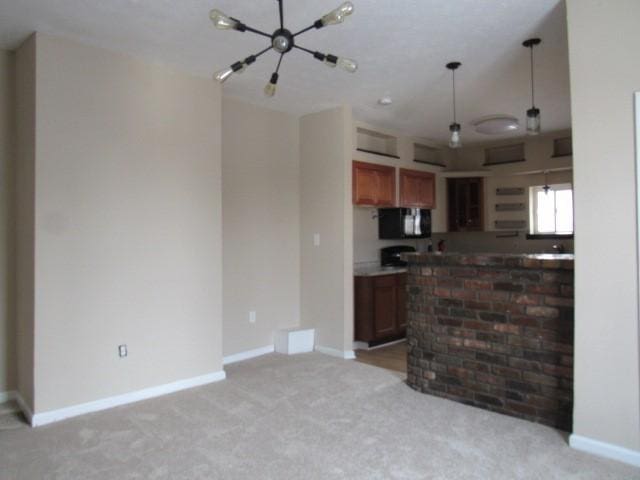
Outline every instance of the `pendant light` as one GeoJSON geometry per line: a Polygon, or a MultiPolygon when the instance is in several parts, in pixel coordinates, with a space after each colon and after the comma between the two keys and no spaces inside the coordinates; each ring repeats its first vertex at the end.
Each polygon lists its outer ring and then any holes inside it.
{"type": "Polygon", "coordinates": [[[543,189],[545,193],[545,195],[548,195],[549,191],[552,189],[549,184],[548,179],[548,177],[549,171],[547,170],[544,171],[545,179],[545,184],[543,187],[543,189]]]}
{"type": "Polygon", "coordinates": [[[452,74],[453,98],[453,123],[450,124],[449,129],[451,135],[449,145],[450,148],[455,149],[462,147],[461,137],[460,139],[461,125],[457,123],[456,110],[456,96],[455,75],[455,71],[461,66],[461,62],[451,62],[446,65],[447,69],[451,70],[452,74]]]}
{"type": "Polygon", "coordinates": [[[530,49],[531,85],[531,93],[532,107],[527,112],[526,128],[529,135],[538,135],[541,130],[541,116],[540,109],[535,107],[535,96],[534,73],[534,57],[533,53],[534,47],[541,43],[541,38],[532,38],[523,42],[523,46],[530,49]]]}
{"type": "Polygon", "coordinates": [[[353,60],[319,52],[307,49],[296,44],[296,37],[314,29],[318,29],[328,26],[343,23],[347,17],[353,13],[354,7],[352,3],[348,1],[343,3],[338,7],[322,17],[306,28],[294,33],[284,27],[284,15],[283,0],[277,0],[279,13],[279,28],[275,30],[273,34],[269,34],[251,27],[232,17],[228,16],[216,9],[210,11],[210,18],[216,28],[223,30],[235,30],[241,32],[250,32],[265,37],[269,39],[269,46],[263,50],[215,73],[213,78],[220,83],[223,83],[235,73],[239,74],[243,72],[262,55],[272,49],[280,55],[276,68],[264,90],[264,94],[268,97],[275,96],[279,75],[279,71],[284,55],[295,48],[310,54],[315,58],[331,68],[339,67],[350,73],[355,73],[358,67],[357,63],[353,60]]]}

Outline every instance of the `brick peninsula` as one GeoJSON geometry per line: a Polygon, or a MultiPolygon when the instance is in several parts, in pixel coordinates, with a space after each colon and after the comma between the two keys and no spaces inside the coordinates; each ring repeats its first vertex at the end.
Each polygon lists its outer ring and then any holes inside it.
{"type": "Polygon", "coordinates": [[[573,281],[574,256],[563,254],[517,255],[509,254],[417,254],[404,254],[409,264],[407,285],[408,325],[408,385],[417,390],[475,406],[571,431],[573,392],[573,344],[574,322],[573,281]]]}

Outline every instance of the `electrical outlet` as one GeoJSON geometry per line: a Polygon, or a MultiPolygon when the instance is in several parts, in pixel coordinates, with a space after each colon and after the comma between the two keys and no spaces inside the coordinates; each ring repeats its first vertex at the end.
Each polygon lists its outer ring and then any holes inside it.
{"type": "Polygon", "coordinates": [[[315,233],[313,237],[313,242],[315,247],[319,247],[320,245],[320,235],[319,233],[315,233]]]}
{"type": "Polygon", "coordinates": [[[124,345],[119,345],[118,347],[119,357],[123,358],[126,357],[127,357],[128,353],[127,349],[127,345],[126,344],[124,345]]]}
{"type": "Polygon", "coordinates": [[[252,323],[256,323],[256,311],[250,311],[249,314],[249,322],[252,323]]]}

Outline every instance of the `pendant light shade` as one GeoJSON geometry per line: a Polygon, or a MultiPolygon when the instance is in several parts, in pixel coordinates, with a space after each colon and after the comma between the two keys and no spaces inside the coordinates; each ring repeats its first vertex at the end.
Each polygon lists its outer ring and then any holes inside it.
{"type": "Polygon", "coordinates": [[[533,38],[523,42],[523,46],[530,49],[531,86],[531,99],[532,107],[527,110],[526,128],[528,135],[538,135],[541,130],[541,110],[535,107],[535,95],[534,72],[534,58],[533,53],[534,47],[541,43],[541,39],[537,38],[533,38]]]}
{"type": "Polygon", "coordinates": [[[452,99],[453,109],[453,123],[450,124],[449,129],[451,135],[450,138],[449,147],[453,149],[461,148],[462,144],[460,132],[461,132],[461,125],[457,123],[456,110],[456,96],[455,75],[455,71],[461,66],[461,62],[451,62],[446,65],[447,69],[451,70],[452,74],[452,79],[453,95],[452,99]]]}
{"type": "Polygon", "coordinates": [[[461,142],[460,133],[461,127],[459,123],[454,123],[450,125],[449,129],[451,133],[451,139],[450,137],[449,147],[454,149],[463,147],[461,142]]]}

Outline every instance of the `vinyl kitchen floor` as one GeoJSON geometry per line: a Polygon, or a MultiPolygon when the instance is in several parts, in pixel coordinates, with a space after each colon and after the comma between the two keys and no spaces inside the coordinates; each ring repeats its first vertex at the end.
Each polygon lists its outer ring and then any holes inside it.
{"type": "Polygon", "coordinates": [[[406,374],[407,370],[407,343],[405,341],[388,346],[384,346],[368,350],[357,350],[355,353],[358,361],[364,363],[378,367],[400,372],[406,374]]]}

